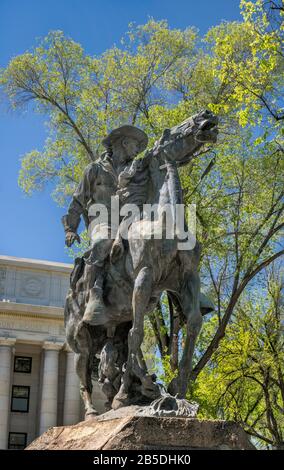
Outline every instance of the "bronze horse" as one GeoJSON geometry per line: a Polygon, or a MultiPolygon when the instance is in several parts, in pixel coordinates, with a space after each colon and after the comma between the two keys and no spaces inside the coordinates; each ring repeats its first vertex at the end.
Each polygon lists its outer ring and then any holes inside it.
{"type": "Polygon", "coordinates": [[[204,143],[216,142],[217,134],[217,118],[210,111],[203,111],[185,121],[181,124],[165,131],[162,137],[144,157],[149,161],[150,176],[148,198],[150,204],[158,204],[157,217],[154,221],[146,219],[135,221],[130,225],[123,255],[114,262],[110,257],[104,285],[104,300],[107,307],[108,321],[103,325],[92,326],[82,321],[88,296],[84,280],[84,257],[77,260],[76,273],[77,282],[76,289],[71,287],[67,296],[65,310],[65,322],[67,341],[75,353],[76,370],[80,379],[81,391],[87,415],[97,413],[92,404],[92,374],[96,373],[108,400],[107,407],[117,408],[131,404],[149,403],[161,395],[161,389],[155,380],[155,376],[149,374],[141,349],[144,335],[144,317],[155,309],[162,293],[166,290],[177,306],[182,323],[186,323],[186,337],[182,355],[178,367],[177,375],[169,385],[168,392],[181,398],[185,397],[192,365],[192,360],[195,343],[201,327],[202,319],[200,304],[200,284],[198,270],[200,250],[198,241],[191,250],[180,250],[178,233],[176,232],[175,207],[183,202],[177,166],[189,163],[204,143]],[[165,208],[169,206],[172,210],[173,236],[168,240],[166,236],[165,208]]]}

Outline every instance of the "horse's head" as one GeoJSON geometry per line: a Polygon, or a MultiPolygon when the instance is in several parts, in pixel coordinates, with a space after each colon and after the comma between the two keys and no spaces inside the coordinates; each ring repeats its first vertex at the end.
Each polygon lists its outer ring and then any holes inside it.
{"type": "Polygon", "coordinates": [[[210,143],[215,143],[217,139],[218,129],[218,118],[211,111],[205,110],[187,119],[180,124],[164,131],[162,138],[155,144],[154,150],[159,154],[162,149],[168,157],[180,164],[189,162],[190,158],[203,144],[210,143]]]}
{"type": "Polygon", "coordinates": [[[217,141],[218,129],[217,127],[218,123],[218,117],[208,110],[204,110],[195,115],[184,122],[185,123],[189,122],[188,127],[185,133],[191,134],[196,141],[200,143],[214,143],[217,141]]]}

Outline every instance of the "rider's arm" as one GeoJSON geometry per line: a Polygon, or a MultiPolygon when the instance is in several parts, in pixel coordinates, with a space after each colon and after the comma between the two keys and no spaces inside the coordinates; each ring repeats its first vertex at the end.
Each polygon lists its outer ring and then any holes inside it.
{"type": "Polygon", "coordinates": [[[127,165],[124,169],[119,175],[118,180],[118,184],[119,188],[123,188],[126,187],[131,180],[135,175],[137,171],[140,167],[139,160],[133,160],[130,165],[127,165]]]}
{"type": "Polygon", "coordinates": [[[97,170],[97,165],[94,163],[92,163],[85,169],[83,177],[77,188],[74,193],[66,215],[62,217],[62,222],[64,227],[65,233],[70,232],[76,234],[80,221],[81,215],[87,215],[87,203],[91,198],[92,194],[91,194],[95,179],[97,170]]]}

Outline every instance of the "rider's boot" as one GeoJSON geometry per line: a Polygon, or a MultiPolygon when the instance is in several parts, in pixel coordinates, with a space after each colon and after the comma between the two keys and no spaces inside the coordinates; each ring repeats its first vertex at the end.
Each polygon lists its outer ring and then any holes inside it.
{"type": "Polygon", "coordinates": [[[90,289],[89,294],[89,298],[83,318],[83,322],[84,322],[90,325],[101,325],[106,323],[107,321],[106,307],[103,300],[103,290],[99,287],[95,286],[90,289]]]}
{"type": "Polygon", "coordinates": [[[103,267],[100,267],[95,264],[87,264],[85,270],[86,281],[89,292],[88,300],[83,318],[83,322],[92,325],[100,325],[105,324],[107,320],[106,309],[103,298],[103,267]]]}

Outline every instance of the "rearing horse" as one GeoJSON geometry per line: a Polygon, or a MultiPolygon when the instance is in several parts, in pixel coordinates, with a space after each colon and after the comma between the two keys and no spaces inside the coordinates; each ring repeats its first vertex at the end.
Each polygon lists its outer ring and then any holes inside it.
{"type": "MultiPolygon", "coordinates": [[[[198,270],[200,251],[198,243],[190,250],[179,250],[178,234],[175,230],[175,206],[182,203],[182,195],[177,166],[188,163],[205,142],[216,142],[217,132],[217,119],[210,111],[204,111],[186,120],[180,125],[167,130],[148,155],[151,180],[149,186],[148,202],[152,204],[158,203],[158,217],[154,222],[144,219],[133,222],[128,231],[127,248],[121,258],[116,263],[109,262],[104,288],[104,298],[107,308],[108,320],[104,325],[94,326],[86,324],[82,321],[87,298],[86,285],[81,281],[81,292],[75,296],[71,288],[67,296],[65,312],[65,321],[67,341],[76,354],[76,367],[81,383],[81,391],[87,414],[95,413],[91,398],[92,386],[91,377],[96,359],[100,354],[99,381],[103,384],[102,388],[108,399],[108,406],[115,408],[135,403],[150,402],[160,395],[160,387],[155,382],[155,378],[148,373],[141,349],[144,333],[144,317],[156,307],[162,292],[168,291],[178,306],[182,321],[186,323],[186,339],[176,378],[172,380],[168,388],[169,393],[184,399],[191,370],[195,343],[202,324],[202,318],[200,308],[200,286],[198,270]],[[174,233],[170,239],[165,239],[166,229],[164,211],[167,205],[172,209],[174,233]]],[[[81,272],[81,280],[84,274],[84,264],[82,261],[81,272]]]]}

